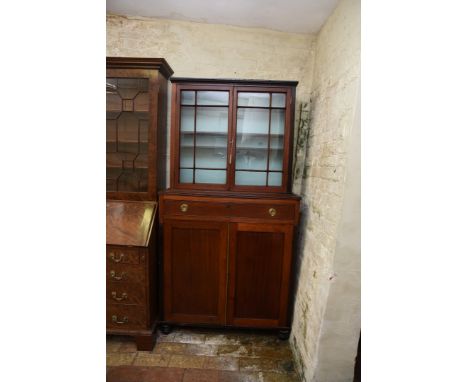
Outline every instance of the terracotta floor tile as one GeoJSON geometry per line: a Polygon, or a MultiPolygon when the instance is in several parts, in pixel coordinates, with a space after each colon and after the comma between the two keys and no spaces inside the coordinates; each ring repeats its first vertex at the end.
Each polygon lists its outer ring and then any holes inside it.
{"type": "Polygon", "coordinates": [[[144,373],[140,382],[182,382],[184,374],[184,369],[180,368],[174,368],[152,367],[148,367],[144,373]]]}
{"type": "Polygon", "coordinates": [[[168,342],[164,343],[157,344],[153,350],[154,353],[161,354],[169,354],[192,355],[205,355],[207,356],[216,355],[217,349],[216,345],[200,344],[177,343],[168,342]]]}
{"type": "Polygon", "coordinates": [[[130,366],[120,366],[118,367],[113,367],[108,370],[106,377],[106,382],[142,382],[143,375],[146,369],[145,368],[130,366]]]}
{"type": "Polygon", "coordinates": [[[171,342],[173,341],[176,334],[174,331],[166,335],[159,331],[158,330],[157,341],[158,342],[171,342]]]}
{"type": "Polygon", "coordinates": [[[197,344],[201,344],[205,342],[205,337],[206,335],[202,333],[195,333],[197,332],[190,333],[184,332],[180,332],[175,335],[173,342],[186,343],[197,344]]]}
{"type": "Polygon", "coordinates": [[[244,372],[224,371],[220,371],[219,376],[219,382],[257,382],[261,381],[259,377],[259,373],[257,372],[244,372]]]}
{"type": "Polygon", "coordinates": [[[207,357],[206,356],[204,366],[203,364],[204,369],[229,370],[232,371],[239,370],[239,366],[238,359],[233,357],[225,357],[217,356],[215,357],[207,357]]]}
{"type": "Polygon", "coordinates": [[[217,355],[224,356],[238,357],[245,356],[252,356],[252,346],[250,345],[218,345],[217,350],[217,355]]]}
{"type": "Polygon", "coordinates": [[[207,334],[205,339],[205,343],[207,344],[228,345],[226,344],[236,345],[240,345],[246,342],[246,339],[236,334],[226,333],[220,334],[222,333],[215,333],[213,334],[207,334]]]}
{"type": "Polygon", "coordinates": [[[294,373],[289,373],[285,374],[283,373],[267,372],[264,372],[260,373],[263,382],[301,382],[299,377],[294,373]]]}
{"type": "Polygon", "coordinates": [[[114,366],[131,365],[136,355],[136,353],[111,353],[106,355],[106,365],[109,366],[114,366]]]}
{"type": "Polygon", "coordinates": [[[240,371],[278,371],[278,361],[274,359],[256,358],[239,358],[239,367],[240,371]]]}
{"type": "Polygon", "coordinates": [[[122,342],[121,346],[118,350],[118,352],[124,353],[137,352],[137,349],[135,341],[132,339],[133,340],[129,340],[122,342]]]}
{"type": "Polygon", "coordinates": [[[293,357],[288,341],[281,341],[277,338],[276,333],[267,333],[251,331],[199,329],[194,330],[190,328],[175,328],[173,332],[168,335],[159,334],[156,345],[152,352],[136,351],[135,343],[132,338],[119,336],[108,336],[106,343],[107,351],[107,382],[180,382],[184,381],[213,382],[300,382],[299,378],[294,371],[293,357]]]}
{"type": "Polygon", "coordinates": [[[120,347],[121,347],[122,343],[121,341],[114,339],[110,339],[106,341],[106,353],[112,353],[117,352],[120,347]]]}
{"type": "Polygon", "coordinates": [[[271,346],[264,346],[258,347],[256,346],[252,347],[253,352],[252,353],[253,357],[270,358],[285,359],[287,360],[292,359],[292,352],[289,346],[269,345],[271,346]]]}
{"type": "Polygon", "coordinates": [[[197,356],[177,355],[172,355],[169,362],[169,367],[174,367],[199,369],[203,368],[204,363],[206,357],[202,356],[197,356]]]}
{"type": "Polygon", "coordinates": [[[170,358],[170,356],[168,355],[148,353],[138,352],[133,362],[133,365],[138,366],[156,366],[163,367],[168,366],[170,358]]]}
{"type": "Polygon", "coordinates": [[[183,382],[218,382],[219,380],[219,371],[217,370],[205,370],[187,369],[184,375],[183,382]]]}

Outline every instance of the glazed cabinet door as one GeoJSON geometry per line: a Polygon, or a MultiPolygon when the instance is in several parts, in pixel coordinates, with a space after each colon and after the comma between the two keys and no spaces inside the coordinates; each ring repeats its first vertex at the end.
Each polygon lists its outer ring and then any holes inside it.
{"type": "Polygon", "coordinates": [[[287,326],[287,312],[293,233],[293,227],[289,225],[273,224],[257,224],[231,223],[229,234],[229,266],[228,285],[229,291],[227,321],[228,325],[254,327],[276,327],[287,326]]]}
{"type": "Polygon", "coordinates": [[[176,323],[201,323],[224,324],[226,311],[226,264],[228,224],[221,222],[166,220],[164,224],[164,320],[176,323]]]}

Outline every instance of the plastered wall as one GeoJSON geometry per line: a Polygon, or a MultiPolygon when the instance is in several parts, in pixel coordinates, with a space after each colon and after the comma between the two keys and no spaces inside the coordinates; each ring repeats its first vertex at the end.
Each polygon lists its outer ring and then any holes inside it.
{"type": "Polygon", "coordinates": [[[345,193],[346,177],[355,177],[356,166],[349,168],[349,153],[356,148],[350,145],[350,139],[355,123],[358,106],[360,74],[360,2],[356,0],[342,0],[322,28],[317,37],[313,77],[310,135],[306,151],[304,176],[295,182],[294,190],[303,196],[302,219],[300,227],[298,277],[292,334],[290,339],[303,380],[323,382],[352,381],[352,369],[357,347],[356,330],[359,331],[360,318],[357,312],[352,318],[339,305],[350,299],[355,303],[360,281],[358,273],[345,272],[346,264],[352,264],[355,272],[360,254],[359,243],[353,243],[354,248],[340,248],[339,263],[334,264],[337,239],[339,235],[343,213],[343,202],[345,193]],[[344,333],[354,330],[351,341],[345,336],[332,336],[339,330],[344,333]],[[329,294],[333,284],[340,285],[338,296],[329,294]],[[335,367],[340,369],[339,377],[330,373],[335,367]],[[335,352],[330,351],[330,334],[333,338],[332,345],[335,352]],[[355,340],[355,346],[350,347],[348,342],[355,340]],[[327,368],[319,368],[327,361],[327,368]],[[347,341],[348,347],[344,346],[342,341],[347,341]],[[328,345],[328,354],[324,349],[328,345]]]}
{"type": "Polygon", "coordinates": [[[313,62],[315,35],[286,33],[256,28],[246,28],[231,26],[149,18],[131,18],[107,15],[107,56],[163,57],[167,60],[177,77],[222,78],[282,80],[299,80],[297,95],[299,99],[307,99],[311,88],[313,67],[309,64],[313,62]]]}

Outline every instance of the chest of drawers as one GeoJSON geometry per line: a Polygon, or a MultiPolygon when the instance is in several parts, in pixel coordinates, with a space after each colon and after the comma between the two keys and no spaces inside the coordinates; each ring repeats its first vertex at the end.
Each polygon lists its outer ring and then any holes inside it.
{"type": "Polygon", "coordinates": [[[138,350],[150,350],[154,347],[157,309],[156,280],[156,224],[157,203],[153,202],[121,201],[107,201],[106,210],[106,317],[107,334],[129,335],[135,337],[138,350]]]}

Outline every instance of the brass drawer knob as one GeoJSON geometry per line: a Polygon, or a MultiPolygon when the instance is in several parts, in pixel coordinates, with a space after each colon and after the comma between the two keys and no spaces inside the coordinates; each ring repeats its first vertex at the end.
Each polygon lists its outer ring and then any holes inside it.
{"type": "Polygon", "coordinates": [[[116,315],[112,315],[112,322],[118,324],[124,324],[128,323],[128,317],[126,316],[123,317],[122,321],[119,321],[116,315]]]}
{"type": "Polygon", "coordinates": [[[268,211],[270,215],[270,216],[274,217],[275,216],[277,212],[275,208],[270,208],[268,211]]]}
{"type": "Polygon", "coordinates": [[[127,293],[123,292],[120,298],[119,296],[118,298],[117,293],[118,292],[113,291],[111,293],[113,299],[117,301],[119,301],[126,300],[128,297],[127,293]]]}
{"type": "Polygon", "coordinates": [[[123,279],[125,275],[125,272],[122,272],[120,276],[117,276],[115,271],[113,270],[111,270],[110,273],[111,278],[115,280],[119,281],[123,279]]]}
{"type": "Polygon", "coordinates": [[[118,263],[122,261],[123,260],[124,254],[122,253],[121,252],[118,258],[117,258],[113,252],[111,252],[110,257],[114,262],[118,263]]]}
{"type": "Polygon", "coordinates": [[[185,203],[184,203],[180,205],[180,209],[182,212],[186,212],[188,209],[188,205],[185,203]]]}

